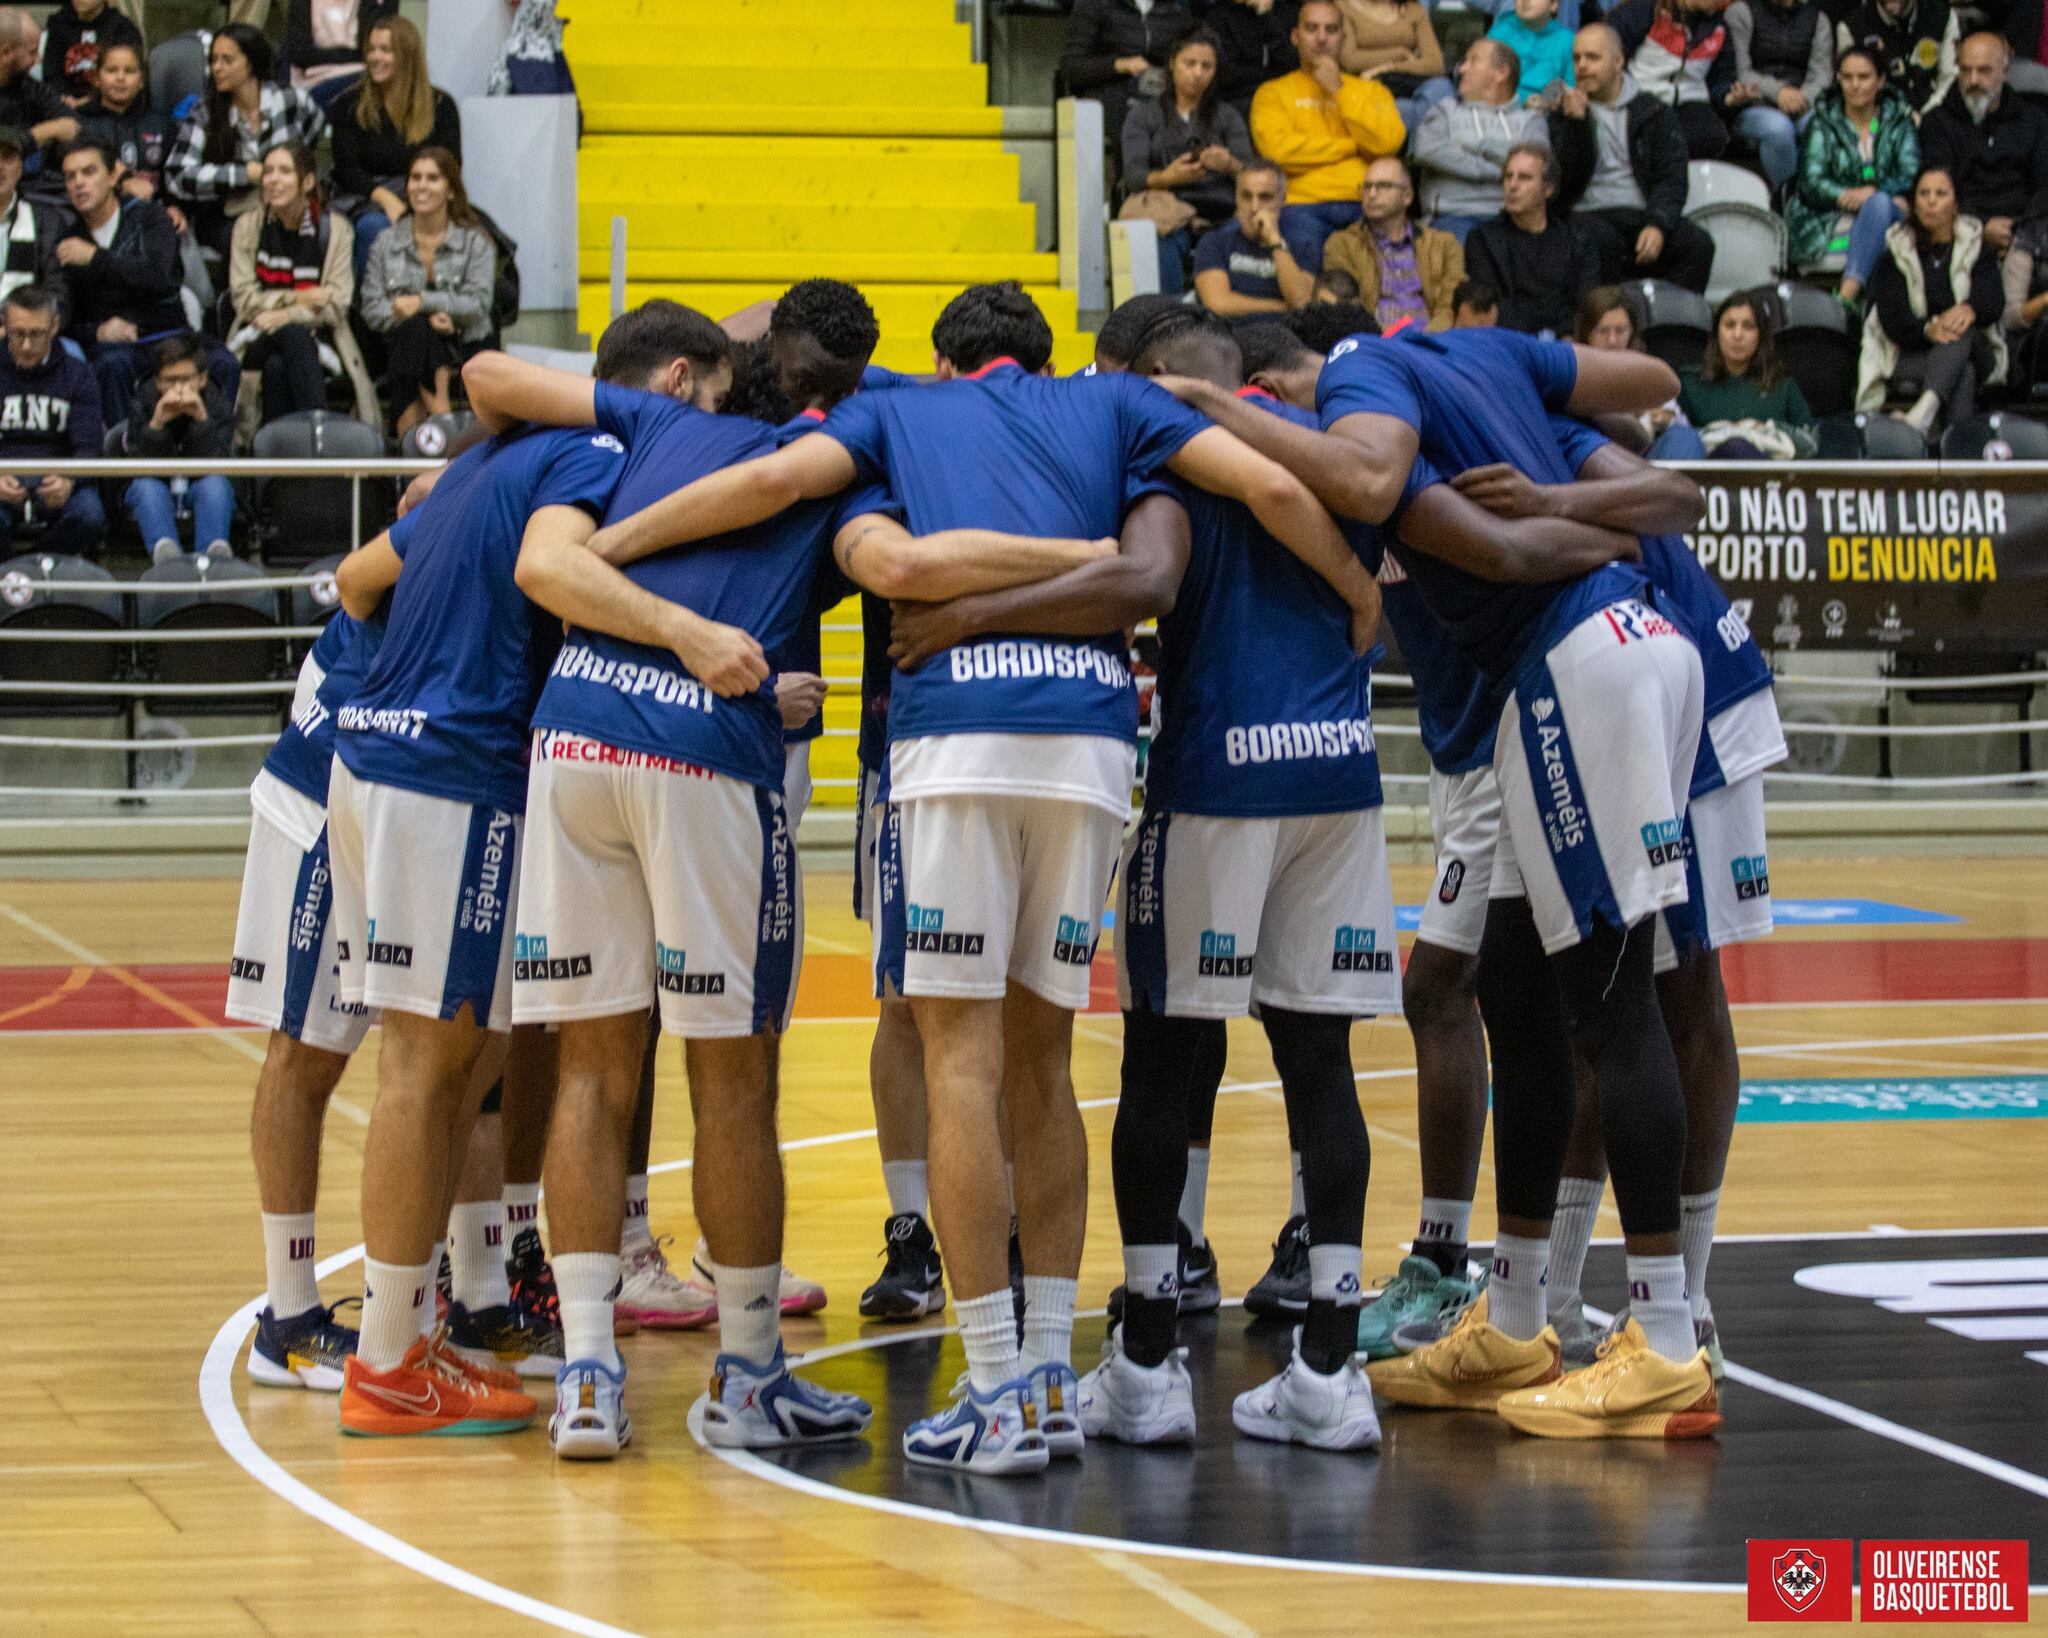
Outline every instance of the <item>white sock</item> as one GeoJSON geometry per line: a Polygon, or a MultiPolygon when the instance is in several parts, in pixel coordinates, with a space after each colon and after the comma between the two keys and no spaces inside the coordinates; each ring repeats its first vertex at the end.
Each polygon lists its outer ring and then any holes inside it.
{"type": "Polygon", "coordinates": [[[1488,1320],[1512,1339],[1525,1340],[1537,1337],[1546,1326],[1545,1285],[1550,1241],[1501,1233],[1496,1237],[1488,1293],[1488,1320]]]}
{"type": "Polygon", "coordinates": [[[1686,1273],[1686,1284],[1694,1320],[1702,1319],[1708,1310],[1705,1287],[1707,1269],[1714,1236],[1720,1190],[1716,1188],[1706,1193],[1681,1195],[1681,1247],[1686,1273]]]}
{"type": "Polygon", "coordinates": [[[1193,1246],[1200,1247],[1206,1243],[1204,1220],[1210,1160],[1210,1148],[1190,1146],[1187,1152],[1187,1170],[1178,1212],[1179,1221],[1188,1228],[1193,1246]]]}
{"type": "Polygon", "coordinates": [[[320,1304],[315,1272],[315,1213],[262,1215],[269,1306],[274,1317],[284,1319],[301,1314],[320,1304]]]}
{"type": "Polygon", "coordinates": [[[925,1218],[928,1214],[927,1161],[919,1160],[883,1161],[882,1170],[892,1216],[910,1214],[925,1218]]]}
{"type": "Polygon", "coordinates": [[[437,1240],[433,1245],[427,1267],[428,1290],[425,1301],[418,1305],[416,1314],[417,1334],[421,1337],[432,1337],[439,1326],[438,1306],[434,1287],[442,1258],[446,1250],[446,1241],[437,1240]]]}
{"type": "Polygon", "coordinates": [[[1605,1176],[1590,1179],[1566,1175],[1560,1178],[1549,1244],[1547,1306],[1549,1314],[1559,1313],[1581,1298],[1581,1281],[1592,1234],[1606,1184],[1605,1176]]]}
{"type": "Polygon", "coordinates": [[[510,1296],[506,1270],[504,1236],[505,1214],[501,1198],[456,1204],[451,1211],[448,1241],[453,1275],[453,1299],[472,1313],[509,1304],[510,1296]]]}
{"type": "Polygon", "coordinates": [[[954,1301],[972,1384],[980,1392],[989,1393],[1022,1374],[1015,1327],[1014,1301],[1008,1286],[980,1298],[954,1301]]]}
{"type": "Polygon", "coordinates": [[[507,1249],[509,1254],[511,1243],[526,1228],[540,1229],[540,1184],[507,1184],[503,1187],[502,1200],[505,1211],[507,1249]]]}
{"type": "Polygon", "coordinates": [[[1330,1301],[1342,1306],[1362,1305],[1362,1251],[1359,1245],[1336,1245],[1312,1244],[1310,1248],[1311,1300],[1330,1301]]]}
{"type": "Polygon", "coordinates": [[[552,1261],[561,1304],[565,1361],[596,1360],[615,1370],[623,1363],[614,1343],[613,1306],[620,1275],[620,1257],[605,1253],[559,1253],[552,1261]]]}
{"type": "Polygon", "coordinates": [[[722,1353],[732,1354],[763,1369],[774,1359],[779,1345],[779,1290],[782,1268],[779,1262],[744,1268],[723,1265],[710,1261],[707,1254],[704,1265],[713,1277],[717,1303],[722,1353]]]}
{"type": "Polygon", "coordinates": [[[428,1318],[425,1330],[432,1330],[434,1261],[416,1266],[386,1264],[365,1257],[363,1318],[357,1354],[366,1368],[381,1372],[397,1367],[424,1332],[417,1314],[424,1308],[428,1318]]]}
{"type": "Polygon", "coordinates": [[[1691,1308],[1686,1293],[1684,1257],[1680,1256],[1627,1256],[1630,1315],[1642,1328],[1651,1349],[1666,1358],[1683,1363],[1691,1360],[1697,1351],[1691,1308]]]}
{"type": "Polygon", "coordinates": [[[1072,1335],[1078,1285],[1077,1279],[1028,1275],[1024,1276],[1025,1310],[1021,1360],[1026,1369],[1048,1361],[1071,1365],[1072,1335]]]}
{"type": "Polygon", "coordinates": [[[652,1242],[648,1203],[649,1176],[644,1172],[629,1174],[627,1181],[625,1213],[623,1221],[621,1248],[622,1255],[629,1255],[638,1247],[652,1242]]]}
{"type": "Polygon", "coordinates": [[[1298,1151],[1290,1151],[1291,1171],[1291,1193],[1290,1216],[1296,1218],[1306,1217],[1305,1199],[1303,1186],[1301,1157],[1298,1151]]]}
{"type": "MultiPolygon", "coordinates": [[[[1123,1255],[1126,1292],[1142,1299],[1160,1301],[1177,1298],[1179,1290],[1178,1245],[1126,1245],[1123,1255]]],[[[1030,1320],[1030,1310],[1027,1299],[1027,1328],[1030,1320]]]]}
{"type": "Polygon", "coordinates": [[[1472,1204],[1470,1200],[1451,1200],[1425,1196],[1421,1203],[1415,1250],[1426,1255],[1426,1248],[1435,1246],[1462,1248],[1468,1244],[1472,1204]]]}

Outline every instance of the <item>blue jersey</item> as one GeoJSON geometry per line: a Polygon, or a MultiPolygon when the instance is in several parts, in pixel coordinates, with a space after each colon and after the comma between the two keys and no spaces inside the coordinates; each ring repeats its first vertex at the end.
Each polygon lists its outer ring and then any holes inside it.
{"type": "MultiPolygon", "coordinates": [[[[854,591],[851,585],[830,562],[821,565],[811,602],[791,640],[780,650],[766,654],[771,673],[794,672],[822,675],[822,622],[824,613],[854,591]]],[[[783,442],[816,430],[825,417],[820,411],[805,411],[782,426],[779,436],[783,442]]],[[[803,725],[782,730],[785,744],[806,742],[823,735],[824,718],[822,709],[803,725]]],[[[891,373],[870,365],[862,377],[864,387],[870,374],[886,377],[891,373]]],[[[875,383],[882,389],[894,383],[885,380],[875,383]]]]}
{"type": "MultiPolygon", "coordinates": [[[[1129,482],[1149,478],[1210,423],[1150,382],[1127,374],[1063,380],[1035,378],[1005,358],[970,377],[908,391],[860,393],[835,407],[822,430],[848,450],[862,479],[884,479],[915,534],[975,526],[1040,537],[1101,538],[1117,534],[1129,482]]],[[[1135,741],[1138,707],[1121,632],[1089,640],[990,635],[941,653],[892,679],[889,728],[895,739],[967,733],[1090,734],[1135,741]]]]}
{"type": "MultiPolygon", "coordinates": [[[[1268,817],[1354,811],[1379,805],[1383,796],[1370,713],[1370,660],[1352,652],[1350,608],[1326,583],[1270,535],[1242,504],[1173,482],[1190,520],[1190,556],[1171,611],[1160,620],[1159,706],[1161,718],[1147,761],[1147,804],[1172,812],[1231,817],[1268,817]]],[[[1259,408],[1314,426],[1314,417],[1259,395],[1259,408]]]]}
{"type": "MultiPolygon", "coordinates": [[[[720,698],[696,680],[673,653],[576,627],[563,645],[534,714],[534,726],[575,732],[616,746],[691,763],[778,791],[783,779],[782,731],[771,680],[746,697],[720,698]]],[[[761,525],[640,559],[623,570],[638,586],[700,615],[750,632],[770,657],[785,654],[799,637],[822,565],[829,565],[832,539],[843,517],[887,507],[886,498],[862,488],[830,501],[800,503],[761,525]]],[[[632,515],[707,473],[774,451],[783,435],[755,421],[712,415],[665,396],[600,384],[595,392],[599,427],[631,451],[608,512],[614,519],[632,515]]]]}
{"type": "Polygon", "coordinates": [[[312,701],[284,730],[263,763],[264,770],[324,808],[335,745],[335,715],[358,689],[383,639],[386,624],[381,616],[360,623],[342,611],[332,615],[311,653],[315,662],[323,666],[324,675],[312,701]]]}
{"type": "MultiPolygon", "coordinates": [[[[1572,347],[1497,329],[1426,333],[1409,328],[1393,339],[1351,338],[1338,344],[1318,379],[1317,406],[1325,428],[1358,411],[1394,416],[1417,431],[1422,456],[1447,478],[1484,465],[1505,461],[1538,483],[1566,483],[1572,476],[1549,424],[1550,411],[1565,409],[1577,379],[1572,347]]],[[[1646,577],[1634,565],[1611,565],[1571,580],[1534,584],[1488,582],[1427,553],[1407,552],[1401,558],[1412,585],[1468,660],[1493,683],[1507,683],[1523,665],[1535,661],[1583,619],[1617,599],[1642,595],[1646,577]]],[[[1411,477],[1409,496],[1420,490],[1411,477]]]]}
{"type": "Polygon", "coordinates": [[[337,754],[359,779],[523,814],[526,789],[526,745],[531,712],[557,645],[561,623],[528,601],[513,578],[524,530],[530,515],[547,506],[574,506],[600,519],[624,465],[624,451],[616,437],[587,430],[529,429],[491,438],[452,462],[426,500],[391,527],[390,539],[406,565],[393,592],[386,636],[357,693],[338,713],[337,754]]]}
{"type": "Polygon", "coordinates": [[[1467,659],[1426,604],[1407,572],[1416,555],[1395,544],[1388,550],[1380,578],[1383,611],[1399,645],[1402,660],[1413,685],[1421,740],[1432,764],[1440,772],[1451,776],[1490,763],[1506,689],[1486,677],[1467,659]]]}

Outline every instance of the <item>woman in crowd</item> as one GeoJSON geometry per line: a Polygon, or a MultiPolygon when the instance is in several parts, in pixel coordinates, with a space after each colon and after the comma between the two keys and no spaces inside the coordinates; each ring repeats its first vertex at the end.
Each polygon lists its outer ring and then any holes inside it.
{"type": "Polygon", "coordinates": [[[399,0],[289,0],[283,47],[292,86],[308,93],[323,109],[331,109],[336,98],[357,82],[363,72],[369,34],[374,27],[397,14],[399,0]]]}
{"type": "Polygon", "coordinates": [[[1978,388],[2004,380],[2006,360],[2004,332],[2005,291],[1996,254],[1986,242],[1981,221],[1959,213],[1952,175],[1944,169],[1929,167],[1915,179],[1909,216],[1885,233],[1885,250],[1873,273],[1860,362],[1858,408],[1876,409],[1888,399],[1911,404],[1900,417],[1924,435],[1974,414],[1978,388]]]}
{"type": "Polygon", "coordinates": [[[1713,328],[1701,366],[1681,371],[1680,410],[1698,430],[1701,442],[1712,458],[1757,460],[1811,457],[1817,445],[1813,415],[1797,383],[1787,373],[1777,356],[1773,337],[1755,300],[1743,292],[1726,297],[1715,311],[1713,328]]]}
{"type": "Polygon", "coordinates": [[[428,146],[414,158],[407,180],[408,217],[381,233],[369,259],[361,295],[364,323],[386,340],[385,397],[396,435],[402,437],[418,420],[450,410],[449,385],[465,359],[488,340],[495,271],[495,246],[467,200],[458,160],[446,149],[428,146]]]}
{"type": "Polygon", "coordinates": [[[82,136],[107,142],[124,167],[119,190],[124,198],[161,199],[182,232],[186,225],[185,213],[171,200],[163,198],[166,164],[175,139],[175,125],[168,115],[150,106],[144,59],[139,47],[115,43],[101,50],[96,75],[97,96],[79,110],[82,136]]]}
{"type": "Polygon", "coordinates": [[[1157,97],[1133,101],[1122,131],[1123,177],[1129,193],[1120,215],[1151,220],[1158,226],[1161,291],[1178,296],[1185,290],[1194,237],[1232,216],[1235,175],[1253,155],[1248,130],[1241,114],[1218,99],[1215,86],[1220,46],[1215,34],[1198,26],[1176,43],[1168,61],[1168,82],[1157,97]]]}
{"type": "Polygon", "coordinates": [[[1455,94],[1427,6],[1420,0],[1338,0],[1342,23],[1339,63],[1343,72],[1377,80],[1394,98],[1405,125],[1411,130],[1430,105],[1455,94]]]}
{"type": "Polygon", "coordinates": [[[1106,141],[1116,143],[1130,102],[1154,95],[1163,86],[1165,66],[1172,46],[1196,20],[1180,0],[1075,0],[1066,28],[1059,68],[1066,94],[1102,103],[1106,141]]]}
{"type": "Polygon", "coordinates": [[[1823,99],[1805,133],[1798,176],[1785,201],[1789,264],[1805,272],[1841,265],[1840,297],[1846,304],[1859,300],[1882,251],[1886,231],[1904,215],[1903,199],[1919,167],[1919,147],[1913,114],[1905,99],[1886,89],[1883,67],[1868,50],[1852,46],[1837,63],[1836,89],[1823,99]]]}
{"type": "Polygon", "coordinates": [[[327,126],[323,113],[305,92],[271,83],[275,65],[272,50],[262,34],[247,24],[229,23],[214,36],[209,55],[210,86],[191,119],[181,125],[167,168],[172,194],[186,205],[201,244],[227,254],[240,217],[259,211],[264,156],[279,145],[296,144],[315,150],[327,126]]]}
{"type": "Polygon", "coordinates": [[[406,212],[405,189],[414,156],[429,146],[461,157],[461,122],[454,99],[429,83],[423,43],[412,22],[393,17],[372,26],[364,49],[364,76],[339,95],[332,107],[332,176],[336,208],[349,212],[356,236],[356,271],[359,282],[376,239],[406,212]]]}
{"type": "MultiPolygon", "coordinates": [[[[1618,285],[1603,285],[1590,290],[1580,304],[1573,337],[1579,344],[1601,350],[1644,351],[1637,312],[1627,292],[1618,285]]],[[[1655,459],[1700,460],[1706,451],[1697,431],[1688,421],[1676,398],[1668,404],[1639,418],[1650,441],[1649,455],[1655,459]]]]}

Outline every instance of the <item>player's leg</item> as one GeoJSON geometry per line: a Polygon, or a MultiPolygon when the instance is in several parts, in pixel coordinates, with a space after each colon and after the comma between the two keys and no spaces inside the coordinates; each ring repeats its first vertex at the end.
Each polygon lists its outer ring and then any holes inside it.
{"type": "Polygon", "coordinates": [[[1570,1369],[1590,1364],[1606,1331],[1585,1318],[1582,1287],[1583,1270],[1606,1185],[1607,1168],[1599,1091],[1588,1066],[1575,1058],[1575,1110],[1550,1228],[1545,1297],[1549,1322],[1557,1334],[1563,1363],[1570,1369]]]}
{"type": "Polygon", "coordinates": [[[541,1231],[540,1206],[543,1168],[557,1084],[559,1043],[556,1035],[542,1027],[515,1027],[505,1070],[502,1098],[503,1165],[508,1277],[513,1306],[535,1316],[559,1324],[558,1296],[541,1231]]]}
{"type": "Polygon", "coordinates": [[[884,1270],[859,1299],[863,1317],[895,1321],[913,1320],[941,1310],[945,1301],[943,1269],[930,1224],[926,1106],[923,1048],[910,1007],[902,998],[884,998],[871,1045],[868,1076],[890,1215],[885,1225],[884,1270]]]}
{"type": "Polygon", "coordinates": [[[614,1307],[615,1328],[623,1335],[643,1327],[652,1330],[691,1330],[709,1326],[716,1319],[716,1302],[708,1277],[686,1278],[674,1271],[667,1254],[674,1236],[653,1233],[649,1202],[649,1175],[657,1058],[660,1040],[659,1015],[652,1015],[639,1071],[629,1145],[624,1214],[620,1238],[621,1290],[614,1307]]]}
{"type": "Polygon", "coordinates": [[[1227,1066],[1228,1034],[1223,1020],[1200,1020],[1196,1022],[1195,1056],[1187,1072],[1187,1165],[1178,1212],[1180,1251],[1180,1307],[1182,1312],[1209,1312],[1221,1306],[1220,1271],[1206,1234],[1205,1215],[1214,1111],[1227,1066]]]}
{"type": "Polygon", "coordinates": [[[1675,1052],[1685,1096],[1687,1140],[1681,1187],[1681,1248],[1695,1336],[1719,1375],[1720,1346],[1706,1290],[1706,1279],[1724,1177],[1740,1100],[1740,1064],[1717,950],[1697,949],[1656,983],[1675,1052]]]}

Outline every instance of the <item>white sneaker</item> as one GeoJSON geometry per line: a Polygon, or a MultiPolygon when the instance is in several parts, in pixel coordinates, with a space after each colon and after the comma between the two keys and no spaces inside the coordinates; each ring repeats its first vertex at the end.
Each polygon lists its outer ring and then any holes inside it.
{"type": "Polygon", "coordinates": [[[709,1325],[716,1317],[716,1295],[708,1286],[682,1279],[673,1272],[662,1249],[672,1238],[665,1236],[629,1247],[622,1254],[621,1286],[614,1310],[651,1330],[689,1330],[709,1325]]]}
{"type": "Polygon", "coordinates": [[[1076,1374],[1065,1361],[1043,1361],[1026,1372],[1037,1410],[1038,1428],[1044,1434],[1051,1457],[1061,1459],[1080,1458],[1085,1448],[1085,1432],[1077,1416],[1079,1384],[1076,1374]]]}
{"type": "Polygon", "coordinates": [[[1190,1443],[1196,1431],[1191,1378],[1186,1366],[1187,1349],[1175,1348],[1159,1366],[1145,1367],[1135,1363],[1122,1351],[1120,1329],[1104,1345],[1101,1364],[1079,1381],[1078,1412],[1081,1427],[1087,1438],[1108,1438],[1129,1444],[1190,1443]]]}
{"type": "Polygon", "coordinates": [[[178,561],[184,554],[178,540],[169,537],[157,540],[151,547],[151,562],[159,567],[178,561]]]}
{"type": "Polygon", "coordinates": [[[965,1372],[956,1382],[953,1401],[946,1410],[913,1423],[903,1434],[903,1449],[909,1461],[971,1473],[1003,1476],[1044,1471],[1051,1457],[1047,1442],[1037,1426],[1037,1407],[1030,1380],[1020,1375],[985,1395],[976,1390],[965,1372]]]}
{"type": "MultiPolygon", "coordinates": [[[[780,1313],[784,1316],[808,1315],[823,1310],[827,1304],[827,1294],[822,1286],[793,1274],[785,1265],[781,1272],[778,1296],[780,1313]]],[[[701,1236],[693,1252],[692,1272],[705,1288],[715,1288],[707,1243],[701,1236]]]]}
{"type": "Polygon", "coordinates": [[[1290,1364],[1271,1380],[1235,1398],[1232,1421],[1239,1431],[1253,1438],[1333,1450],[1377,1450],[1381,1437],[1370,1386],[1354,1355],[1336,1374],[1326,1376],[1309,1368],[1301,1357],[1298,1331],[1290,1364]]]}
{"type": "Polygon", "coordinates": [[[609,1460],[630,1442],[631,1430],[624,1403],[625,1370],[623,1365],[616,1371],[598,1361],[586,1359],[563,1364],[557,1376],[555,1409],[549,1423],[549,1438],[557,1457],[575,1460],[609,1460]]]}
{"type": "Polygon", "coordinates": [[[872,1407],[858,1396],[830,1390],[791,1373],[779,1341],[773,1358],[763,1366],[723,1352],[715,1359],[710,1388],[702,1400],[704,1438],[713,1445],[730,1448],[763,1448],[855,1438],[865,1431],[872,1418],[872,1407]]]}

